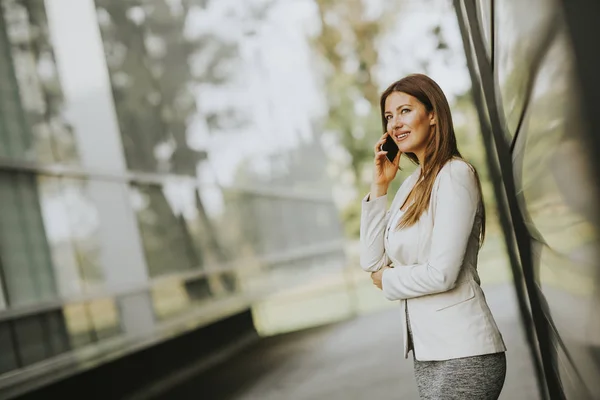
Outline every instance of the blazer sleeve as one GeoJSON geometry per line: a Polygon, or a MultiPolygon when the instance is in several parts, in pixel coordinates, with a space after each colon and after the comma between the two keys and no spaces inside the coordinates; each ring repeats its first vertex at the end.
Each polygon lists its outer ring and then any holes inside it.
{"type": "Polygon", "coordinates": [[[472,230],[476,213],[479,206],[480,196],[476,179],[474,172],[467,163],[460,161],[452,161],[439,172],[437,190],[432,197],[433,223],[430,253],[426,263],[404,266],[400,265],[384,271],[382,277],[382,286],[385,297],[390,300],[407,299],[447,291],[454,287],[462,265],[472,230]]]}
{"type": "Polygon", "coordinates": [[[361,209],[360,236],[360,265],[363,270],[369,272],[374,272],[389,264],[390,260],[385,252],[384,245],[385,232],[389,216],[389,212],[386,210],[387,206],[387,195],[381,196],[377,198],[369,200],[370,194],[362,200],[361,209]]]}

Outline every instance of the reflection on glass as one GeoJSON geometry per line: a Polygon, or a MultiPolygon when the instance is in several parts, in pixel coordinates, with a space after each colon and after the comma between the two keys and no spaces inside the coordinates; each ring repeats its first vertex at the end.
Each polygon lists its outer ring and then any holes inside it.
{"type": "Polygon", "coordinates": [[[261,235],[260,250],[262,254],[269,254],[284,251],[290,247],[287,238],[289,234],[291,220],[296,218],[292,215],[286,215],[285,210],[285,203],[279,199],[267,197],[257,196],[255,200],[257,219],[256,224],[261,226],[261,235]]]}
{"type": "MultiPolygon", "coordinates": [[[[191,59],[207,47],[209,38],[190,38],[186,34],[186,27],[194,14],[188,10],[202,11],[202,1],[186,2],[185,10],[162,0],[151,0],[143,2],[133,2],[118,0],[96,0],[97,10],[111,81],[113,94],[128,167],[134,170],[164,172],[195,175],[197,163],[205,158],[204,152],[196,150],[189,145],[188,125],[197,112],[195,86],[207,74],[215,73],[219,60],[209,66],[209,71],[191,71],[191,59]]],[[[229,58],[229,54],[224,48],[217,52],[216,57],[229,58]]],[[[218,75],[211,75],[207,78],[219,81],[218,75]]]]}
{"type": "Polygon", "coordinates": [[[4,18],[4,24],[0,24],[0,49],[4,49],[0,67],[2,82],[11,90],[1,90],[0,114],[5,122],[6,131],[1,132],[0,139],[2,143],[0,154],[7,157],[45,162],[75,163],[77,158],[73,132],[63,116],[63,97],[50,38],[44,1],[31,1],[1,0],[0,3],[4,18]]]}
{"type": "Polygon", "coordinates": [[[238,225],[243,238],[252,248],[248,260],[255,259],[260,264],[243,262],[249,268],[240,277],[242,285],[252,291],[257,290],[265,294],[269,294],[318,279],[343,266],[343,255],[336,254],[334,247],[341,236],[341,228],[335,206],[329,202],[318,199],[305,198],[286,193],[277,194],[241,191],[228,193],[226,203],[231,212],[229,222],[238,225]]]}
{"type": "Polygon", "coordinates": [[[202,263],[202,254],[194,243],[193,237],[177,204],[169,202],[169,198],[173,200],[173,196],[167,197],[166,190],[158,186],[133,185],[131,189],[131,199],[137,218],[150,276],[154,277],[170,273],[186,271],[199,267],[202,263]]]}
{"type": "Polygon", "coordinates": [[[95,332],[87,309],[85,304],[69,304],[64,306],[63,311],[67,329],[71,345],[74,348],[78,348],[90,344],[95,341],[95,332]]]}
{"type": "Polygon", "coordinates": [[[24,317],[20,317],[0,324],[0,373],[6,372],[30,365],[56,355],[62,354],[70,349],[70,345],[61,310],[55,310],[24,317]]]}
{"type": "Polygon", "coordinates": [[[595,192],[591,183],[589,157],[583,143],[581,119],[579,114],[574,83],[571,79],[572,67],[570,63],[565,61],[571,58],[565,40],[562,36],[552,47],[537,77],[523,140],[519,140],[518,145],[515,150],[515,158],[522,158],[522,188],[526,204],[527,218],[546,244],[555,251],[569,257],[583,245],[592,245],[598,238],[593,225],[595,192]]]}
{"type": "Polygon", "coordinates": [[[600,389],[597,382],[598,360],[593,358],[593,352],[600,348],[600,323],[597,311],[599,299],[599,279],[598,260],[600,260],[597,225],[597,205],[598,193],[591,175],[590,157],[586,147],[585,129],[579,107],[577,87],[573,79],[574,75],[572,59],[567,40],[564,36],[559,36],[550,49],[536,80],[527,119],[522,133],[517,140],[513,157],[517,166],[517,178],[523,197],[521,208],[536,246],[539,265],[536,276],[550,311],[549,315],[560,337],[559,352],[565,351],[574,363],[569,360],[560,360],[566,378],[580,374],[585,384],[570,385],[570,379],[565,379],[567,391],[574,390],[569,397],[578,398],[574,393],[579,393],[583,387],[600,389]]]}
{"type": "Polygon", "coordinates": [[[13,337],[10,331],[11,327],[9,322],[2,322],[0,325],[0,373],[4,373],[12,370],[17,368],[17,361],[15,351],[15,345],[13,341],[13,337]]]}
{"type": "Polygon", "coordinates": [[[62,197],[65,207],[68,211],[68,218],[70,238],[83,282],[86,290],[100,289],[104,283],[104,278],[100,258],[99,226],[100,222],[96,206],[88,191],[87,182],[83,180],[63,178],[61,181],[63,197],[62,197]]]}
{"type": "Polygon", "coordinates": [[[491,60],[492,44],[492,34],[491,30],[492,28],[491,14],[492,0],[484,0],[475,2],[477,10],[477,14],[480,27],[488,58],[491,60]]]}
{"type": "Polygon", "coordinates": [[[40,316],[31,316],[18,319],[13,322],[17,347],[22,366],[26,366],[42,360],[47,357],[46,348],[46,341],[44,335],[45,328],[44,330],[40,316]]]}
{"type": "MultiPolygon", "coordinates": [[[[238,247],[239,239],[233,221],[229,220],[224,213],[222,192],[216,187],[204,186],[200,189],[190,182],[180,185],[180,199],[185,199],[185,205],[182,209],[187,228],[191,233],[194,245],[203,256],[201,262],[200,267],[204,269],[222,268],[228,266],[236,258],[236,254],[240,254],[238,247]]],[[[191,298],[198,299],[204,298],[209,292],[218,295],[236,290],[235,273],[222,273],[218,274],[210,274],[206,277],[187,282],[186,287],[191,298]]],[[[167,191],[169,185],[165,185],[167,191]]]]}
{"type": "Polygon", "coordinates": [[[77,260],[71,239],[71,235],[69,223],[69,210],[63,199],[64,194],[62,190],[61,179],[57,178],[40,176],[38,182],[42,199],[41,203],[46,231],[51,250],[57,284],[61,296],[66,297],[77,295],[82,293],[82,280],[80,276],[77,260]]]}
{"type": "Polygon", "coordinates": [[[258,254],[264,253],[262,242],[262,238],[264,237],[263,226],[259,221],[262,215],[260,212],[260,205],[255,196],[249,193],[233,192],[226,193],[226,215],[228,218],[241,234],[240,247],[246,247],[252,252],[258,254]]]}
{"type": "MultiPolygon", "coordinates": [[[[223,268],[230,259],[223,251],[223,247],[219,235],[219,225],[208,214],[207,208],[198,194],[197,188],[194,183],[186,180],[173,180],[162,186],[150,186],[136,185],[132,187],[132,201],[137,214],[148,266],[151,277],[197,269],[203,269],[208,265],[212,268],[223,268]]],[[[205,299],[212,295],[218,295],[235,290],[234,280],[231,274],[218,274],[214,273],[207,276],[185,278],[185,281],[161,282],[153,290],[154,307],[158,315],[162,317],[170,316],[179,312],[186,308],[190,302],[205,299]]]]}
{"type": "Polygon", "coordinates": [[[91,301],[87,304],[90,319],[95,331],[96,337],[100,340],[113,336],[121,332],[121,330],[118,310],[114,299],[110,298],[103,299],[98,299],[91,301]]]}
{"type": "Polygon", "coordinates": [[[58,310],[56,311],[51,311],[44,314],[47,331],[46,339],[48,344],[47,347],[49,350],[51,356],[63,353],[70,349],[69,339],[62,310],[58,310]]]}
{"type": "Polygon", "coordinates": [[[305,246],[313,246],[336,240],[340,237],[341,229],[338,219],[337,211],[334,205],[325,201],[317,199],[307,199],[279,196],[264,195],[252,193],[244,193],[240,199],[242,207],[239,217],[245,236],[249,238],[257,253],[265,255],[290,251],[305,246]]]}
{"type": "Polygon", "coordinates": [[[530,79],[529,69],[538,50],[545,37],[556,26],[550,26],[555,11],[551,3],[541,0],[521,1],[494,1],[497,31],[495,47],[497,73],[509,135],[514,135],[523,106],[525,91],[530,79]]]}
{"type": "Polygon", "coordinates": [[[153,287],[152,294],[153,304],[156,316],[160,319],[171,317],[179,314],[187,309],[192,305],[184,284],[180,281],[173,280],[169,282],[163,282],[153,287]]]}
{"type": "Polygon", "coordinates": [[[39,176],[38,180],[42,199],[41,203],[46,231],[51,248],[56,279],[61,296],[66,298],[85,293],[89,290],[101,286],[104,281],[99,258],[98,227],[99,222],[96,208],[90,199],[86,189],[86,184],[84,180],[39,176]]]}
{"type": "Polygon", "coordinates": [[[38,302],[55,298],[56,294],[54,276],[48,243],[46,239],[39,199],[38,189],[35,176],[25,173],[0,172],[0,229],[0,243],[3,250],[2,263],[8,303],[13,306],[38,302]]]}

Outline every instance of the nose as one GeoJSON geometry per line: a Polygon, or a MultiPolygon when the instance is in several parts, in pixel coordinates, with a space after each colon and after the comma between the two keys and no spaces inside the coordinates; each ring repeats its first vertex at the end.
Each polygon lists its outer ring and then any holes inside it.
{"type": "Polygon", "coordinates": [[[403,126],[402,120],[400,116],[397,116],[393,118],[392,125],[393,129],[398,129],[403,126]]]}

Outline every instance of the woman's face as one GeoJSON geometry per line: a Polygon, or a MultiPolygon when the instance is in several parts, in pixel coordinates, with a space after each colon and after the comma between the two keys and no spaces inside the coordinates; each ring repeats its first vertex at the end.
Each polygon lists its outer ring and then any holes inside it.
{"type": "Polygon", "coordinates": [[[423,104],[414,97],[403,92],[393,92],[385,99],[385,107],[384,116],[387,122],[387,131],[392,137],[399,149],[403,153],[414,153],[422,163],[427,144],[431,136],[432,127],[435,123],[433,112],[428,112],[423,104]]]}

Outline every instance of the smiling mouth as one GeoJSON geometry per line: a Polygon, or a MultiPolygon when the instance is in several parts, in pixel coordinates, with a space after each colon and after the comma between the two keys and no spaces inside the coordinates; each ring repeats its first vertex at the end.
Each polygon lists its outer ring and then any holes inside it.
{"type": "Polygon", "coordinates": [[[396,140],[399,141],[403,140],[410,134],[408,133],[409,132],[395,135],[396,140]]]}

